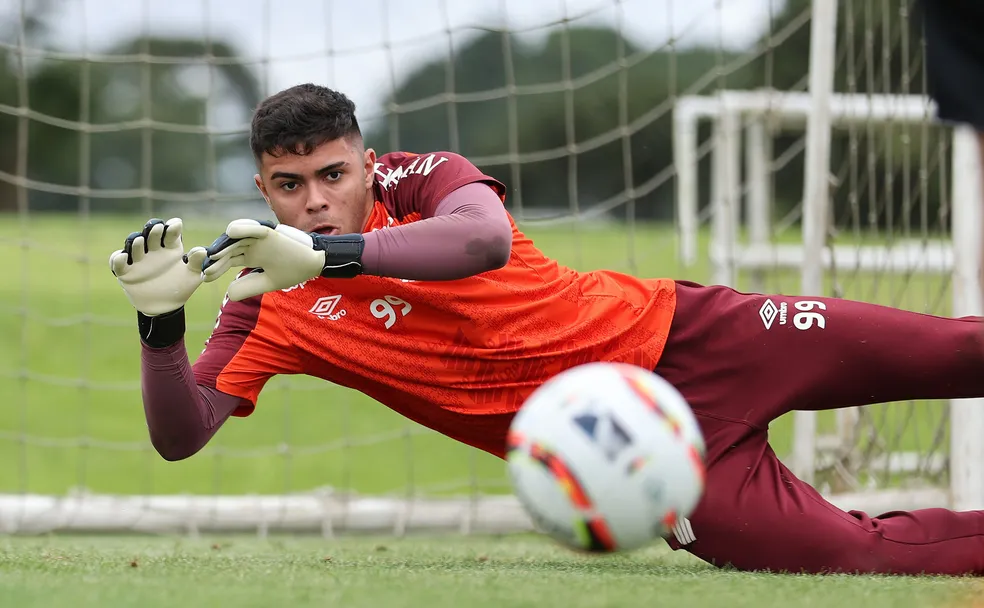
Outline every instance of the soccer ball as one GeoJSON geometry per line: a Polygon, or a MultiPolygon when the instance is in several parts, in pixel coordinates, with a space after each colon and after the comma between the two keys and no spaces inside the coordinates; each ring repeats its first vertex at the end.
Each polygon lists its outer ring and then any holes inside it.
{"type": "Polygon", "coordinates": [[[537,529],[572,549],[589,552],[610,552],[636,549],[671,534],[678,520],[691,514],[703,492],[705,443],[694,414],[681,394],[663,378],[641,367],[618,363],[589,363],[569,369],[548,380],[529,397],[512,421],[507,438],[507,468],[516,495],[537,529]]]}

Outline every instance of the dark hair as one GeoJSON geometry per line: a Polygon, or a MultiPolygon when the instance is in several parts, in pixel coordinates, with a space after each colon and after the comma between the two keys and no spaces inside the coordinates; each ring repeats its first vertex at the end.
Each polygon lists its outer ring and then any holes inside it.
{"type": "Polygon", "coordinates": [[[255,159],[258,163],[264,152],[274,156],[287,152],[302,155],[309,154],[316,147],[328,141],[354,135],[362,136],[355,114],[355,104],[343,94],[325,87],[308,83],[289,88],[267,98],[257,107],[252,119],[250,138],[250,146],[255,159]]]}

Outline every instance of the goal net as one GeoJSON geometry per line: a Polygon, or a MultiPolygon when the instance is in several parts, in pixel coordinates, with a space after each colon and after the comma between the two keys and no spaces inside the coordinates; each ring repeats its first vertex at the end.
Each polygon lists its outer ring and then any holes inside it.
{"type": "MultiPolygon", "coordinates": [[[[608,268],[645,276],[667,276],[779,293],[823,293],[946,315],[977,313],[975,257],[976,150],[961,132],[937,123],[925,94],[921,35],[909,22],[907,1],[840,0],[826,15],[804,0],[617,0],[368,2],[356,12],[329,0],[295,0],[285,12],[273,0],[117,3],[106,0],[0,0],[0,255],[8,263],[0,287],[0,532],[93,531],[187,533],[220,531],[402,534],[416,531],[501,532],[531,529],[510,490],[503,463],[409,422],[360,394],[304,377],[276,377],[268,383],[251,418],[231,420],[204,450],[183,462],[164,462],[150,446],[142,411],[135,315],[107,269],[107,256],[150,217],[184,217],[190,243],[209,243],[233,217],[273,218],[254,189],[247,138],[250,111],[264,96],[303,81],[328,85],[352,96],[368,143],[378,150],[454,150],[509,186],[507,208],[544,252],[577,269],[608,268]]],[[[971,403],[908,403],[782,418],[770,431],[778,452],[837,502],[857,509],[982,503],[973,435],[983,428],[971,403]]],[[[187,344],[194,359],[213,326],[225,285],[205,285],[189,303],[187,344]]]]}

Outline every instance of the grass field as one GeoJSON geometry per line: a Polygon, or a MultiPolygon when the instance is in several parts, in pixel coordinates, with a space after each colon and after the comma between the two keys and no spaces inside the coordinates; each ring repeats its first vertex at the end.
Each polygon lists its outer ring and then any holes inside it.
{"type": "MultiPolygon", "coordinates": [[[[139,350],[132,309],[105,265],[107,257],[144,218],[35,217],[28,223],[0,216],[0,258],[8,264],[0,282],[0,492],[64,493],[80,486],[99,493],[281,493],[330,486],[367,493],[406,491],[458,492],[478,482],[485,491],[507,491],[502,463],[409,423],[357,393],[302,378],[276,378],[266,387],[254,417],[232,421],[202,453],[184,462],[164,463],[147,441],[137,379],[139,350]]],[[[663,545],[622,556],[591,557],[574,554],[536,536],[302,539],[46,536],[0,538],[0,605],[22,608],[65,605],[76,607],[269,606],[544,606],[772,606],[959,607],[981,606],[984,585],[967,579],[779,576],[717,571],[684,553],[670,553],[663,545]]],[[[705,282],[711,277],[707,259],[686,270],[675,263],[673,230],[640,224],[631,235],[617,225],[575,232],[569,227],[527,230],[545,252],[578,269],[608,268],[649,276],[668,276],[705,282]]],[[[948,312],[948,280],[934,277],[889,277],[843,273],[837,277],[842,295],[923,311],[948,312]]],[[[871,409],[885,435],[907,449],[923,449],[936,440],[942,408],[925,404],[896,404],[871,409]]],[[[211,328],[224,285],[207,285],[190,302],[188,344],[194,358],[211,328]]],[[[190,220],[186,243],[209,243],[223,226],[190,220]]],[[[769,273],[765,291],[795,293],[798,275],[787,271],[769,273]]],[[[771,429],[779,453],[789,448],[790,421],[784,417],[771,429]]],[[[823,416],[821,426],[833,425],[832,416],[823,416]]]]}
{"type": "MultiPolygon", "coordinates": [[[[164,463],[147,441],[138,385],[138,344],[133,311],[109,271],[105,260],[129,232],[142,226],[143,218],[35,216],[26,224],[14,217],[0,217],[0,259],[7,261],[7,271],[0,273],[0,460],[0,492],[24,491],[60,494],[78,486],[102,493],[282,493],[329,485],[369,493],[406,490],[457,491],[478,480],[489,491],[507,491],[502,463],[409,423],[362,395],[302,377],[274,378],[262,394],[257,412],[249,419],[231,421],[202,453],[184,462],[164,463]]],[[[676,261],[672,228],[638,224],[632,232],[618,225],[575,230],[569,226],[526,230],[546,253],[578,269],[608,268],[648,276],[665,276],[707,282],[711,274],[705,257],[693,268],[681,268],[676,261]]],[[[947,278],[869,276],[841,273],[837,278],[846,296],[918,310],[948,311],[950,291],[947,278]]],[[[872,409],[889,439],[908,449],[923,449],[937,438],[941,407],[914,404],[872,409]]],[[[195,358],[211,328],[225,285],[205,285],[189,303],[189,349],[195,358]]],[[[206,244],[222,230],[223,224],[188,221],[186,244],[206,244]]],[[[794,271],[769,272],[765,291],[795,293],[799,279],[794,271]]],[[[772,429],[774,443],[781,454],[789,448],[789,421],[783,418],[772,429]]],[[[706,234],[699,250],[707,252],[706,234]]],[[[821,424],[833,424],[828,415],[821,424]]]]}
{"type": "Polygon", "coordinates": [[[463,538],[348,539],[333,541],[286,539],[262,540],[235,538],[192,540],[179,539],[115,538],[0,539],[0,596],[5,607],[32,608],[56,606],[153,608],[235,606],[239,608],[282,606],[290,608],[336,606],[355,608],[447,606],[482,608],[561,606],[584,607],[669,606],[685,608],[786,608],[790,606],[890,608],[981,607],[984,585],[972,579],[767,575],[714,570],[686,554],[655,548],[621,556],[578,556],[535,537],[463,538]]]}

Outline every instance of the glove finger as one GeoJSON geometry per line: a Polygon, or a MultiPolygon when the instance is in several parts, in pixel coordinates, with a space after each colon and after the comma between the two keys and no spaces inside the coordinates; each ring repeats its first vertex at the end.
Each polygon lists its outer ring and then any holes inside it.
{"type": "Polygon", "coordinates": [[[146,254],[152,251],[160,250],[164,246],[163,239],[165,228],[164,220],[156,219],[151,219],[145,226],[142,234],[144,239],[144,249],[146,254]]]}
{"type": "Polygon", "coordinates": [[[288,225],[284,224],[279,224],[275,229],[275,231],[288,237],[310,248],[314,246],[313,240],[310,234],[288,225]]]}
{"type": "Polygon", "coordinates": [[[239,219],[231,222],[226,229],[226,234],[231,238],[241,239],[244,238],[266,238],[271,230],[275,229],[275,225],[271,222],[267,221],[260,221],[249,219],[239,219]]]}
{"type": "Polygon", "coordinates": [[[116,277],[120,277],[126,272],[128,265],[128,256],[126,252],[122,250],[117,250],[110,255],[109,260],[110,269],[116,277]]]}
{"type": "Polygon", "coordinates": [[[247,238],[245,239],[237,239],[234,243],[210,256],[212,258],[217,259],[221,259],[228,256],[244,254],[251,246],[257,243],[258,239],[252,238],[247,238]]]}
{"type": "Polygon", "coordinates": [[[133,239],[131,244],[130,261],[131,264],[139,263],[146,255],[146,242],[142,234],[133,239]]]}
{"type": "Polygon", "coordinates": [[[235,280],[229,285],[228,292],[229,298],[234,301],[240,301],[250,297],[254,297],[275,289],[266,273],[262,272],[252,272],[235,280]]]}
{"type": "Polygon", "coordinates": [[[217,279],[230,269],[234,267],[244,267],[247,265],[244,253],[239,255],[228,256],[216,261],[203,270],[205,278],[205,282],[211,282],[217,279]]]}
{"type": "Polygon", "coordinates": [[[207,254],[205,247],[194,247],[184,256],[184,260],[190,272],[201,275],[203,271],[203,266],[206,260],[207,254]]]}
{"type": "Polygon", "coordinates": [[[183,231],[183,221],[179,218],[171,218],[165,224],[164,233],[162,237],[163,246],[166,248],[170,248],[176,246],[180,247],[182,233],[183,231]]]}
{"type": "MultiPolygon", "coordinates": [[[[127,254],[128,258],[127,263],[132,264],[133,262],[132,255],[133,243],[135,239],[142,236],[142,232],[131,232],[125,240],[122,250],[127,254]]],[[[142,250],[142,243],[141,248],[142,250]]]]}
{"type": "Polygon", "coordinates": [[[240,239],[231,238],[227,233],[223,233],[213,241],[213,243],[206,248],[208,258],[214,257],[224,250],[236,244],[240,239]]]}
{"type": "Polygon", "coordinates": [[[246,240],[236,241],[226,247],[221,249],[213,254],[209,254],[203,264],[201,269],[206,270],[211,266],[222,260],[227,258],[246,255],[245,254],[251,244],[256,243],[256,239],[244,239],[246,240]]]}

